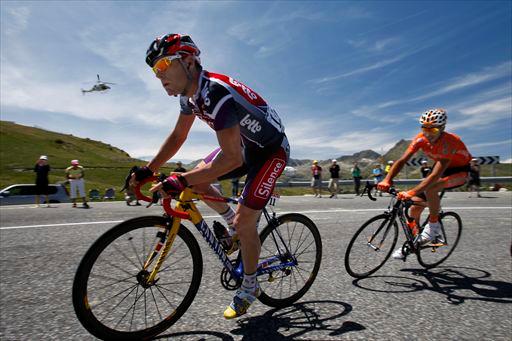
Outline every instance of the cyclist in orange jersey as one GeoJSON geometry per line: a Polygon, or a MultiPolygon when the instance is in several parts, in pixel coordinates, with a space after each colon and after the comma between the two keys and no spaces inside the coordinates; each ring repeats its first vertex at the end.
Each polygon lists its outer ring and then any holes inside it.
{"type": "MultiPolygon", "coordinates": [[[[434,109],[424,112],[419,120],[422,131],[414,139],[402,157],[396,161],[383,181],[378,184],[377,188],[382,191],[388,191],[393,179],[400,171],[408,160],[420,149],[429,157],[435,161],[431,173],[416,186],[408,191],[399,192],[398,197],[401,200],[411,199],[418,203],[424,204],[411,206],[410,213],[417,225],[423,209],[428,205],[430,214],[428,223],[419,238],[420,243],[427,244],[441,233],[439,219],[440,203],[439,192],[444,189],[448,189],[463,186],[467,181],[471,156],[462,140],[456,135],[445,131],[447,116],[445,109],[434,109]]],[[[402,248],[398,248],[393,254],[393,259],[403,259],[402,248]]]]}

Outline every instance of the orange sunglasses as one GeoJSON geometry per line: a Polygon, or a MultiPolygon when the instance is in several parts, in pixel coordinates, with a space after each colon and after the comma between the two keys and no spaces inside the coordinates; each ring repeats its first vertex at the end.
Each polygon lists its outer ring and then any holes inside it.
{"type": "Polygon", "coordinates": [[[152,68],[155,74],[166,71],[171,65],[173,60],[181,58],[181,56],[179,55],[173,55],[171,56],[167,56],[157,60],[152,68]]]}
{"type": "Polygon", "coordinates": [[[422,126],[421,128],[424,133],[437,134],[440,130],[440,128],[436,127],[432,127],[422,126]]]}

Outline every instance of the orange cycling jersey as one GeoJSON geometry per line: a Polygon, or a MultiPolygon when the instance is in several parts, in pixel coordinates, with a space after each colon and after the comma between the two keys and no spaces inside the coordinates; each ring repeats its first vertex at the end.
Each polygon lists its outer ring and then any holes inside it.
{"type": "Polygon", "coordinates": [[[465,166],[469,164],[471,159],[471,156],[465,145],[460,138],[460,137],[452,133],[443,132],[439,139],[433,144],[431,144],[421,131],[413,140],[408,149],[408,151],[414,153],[421,149],[427,156],[436,161],[443,159],[448,159],[451,161],[447,168],[451,168],[465,166]]]}

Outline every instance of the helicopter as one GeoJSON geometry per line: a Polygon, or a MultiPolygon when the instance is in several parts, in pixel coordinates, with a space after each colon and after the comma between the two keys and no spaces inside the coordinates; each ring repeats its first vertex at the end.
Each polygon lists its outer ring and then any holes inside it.
{"type": "Polygon", "coordinates": [[[111,88],[111,87],[106,84],[115,85],[115,83],[105,82],[101,81],[100,78],[99,74],[97,74],[97,82],[91,89],[87,90],[81,89],[83,95],[85,95],[86,92],[102,92],[107,90],[111,88]]]}

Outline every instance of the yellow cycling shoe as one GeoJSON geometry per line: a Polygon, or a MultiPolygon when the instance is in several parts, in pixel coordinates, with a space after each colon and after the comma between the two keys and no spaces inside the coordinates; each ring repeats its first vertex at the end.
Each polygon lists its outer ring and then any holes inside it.
{"type": "Polygon", "coordinates": [[[257,285],[256,291],[252,293],[247,292],[239,289],[233,299],[232,303],[228,306],[224,312],[224,318],[231,319],[239,317],[245,314],[250,306],[256,299],[260,294],[260,290],[257,285]]]}

